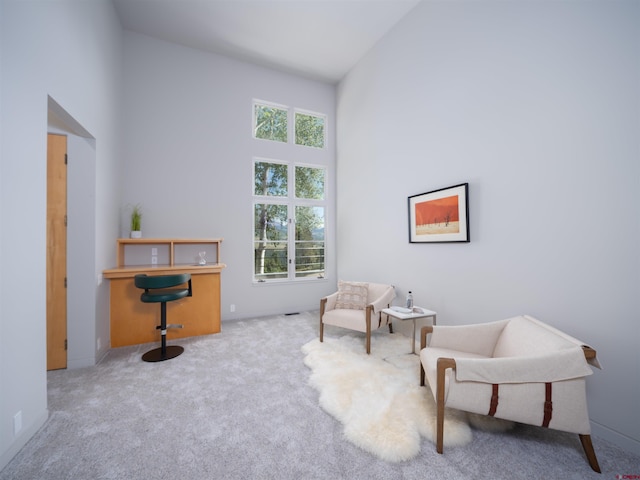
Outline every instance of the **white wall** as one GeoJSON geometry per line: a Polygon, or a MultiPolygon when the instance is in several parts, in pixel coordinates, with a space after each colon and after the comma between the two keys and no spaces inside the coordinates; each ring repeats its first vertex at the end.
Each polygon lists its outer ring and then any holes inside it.
{"type": "Polygon", "coordinates": [[[68,134],[67,203],[68,220],[67,237],[67,275],[68,279],[67,298],[67,335],[68,339],[67,368],[74,368],[94,365],[98,361],[97,341],[100,337],[100,343],[108,347],[108,336],[103,341],[96,330],[96,321],[89,321],[96,316],[96,287],[94,267],[95,263],[95,209],[96,149],[94,140],[68,134]]]}
{"type": "MultiPolygon", "coordinates": [[[[2,34],[2,19],[4,16],[4,6],[2,1],[0,1],[0,220],[4,219],[5,201],[3,192],[5,183],[4,176],[4,155],[1,147],[4,143],[4,134],[3,127],[4,121],[2,113],[3,109],[3,63],[4,37],[2,34]]],[[[5,356],[3,347],[0,351],[0,385],[4,391],[5,385],[9,385],[10,379],[9,370],[2,365],[7,365],[9,358],[5,356]]],[[[3,221],[0,221],[0,266],[4,266],[5,260],[4,237],[3,221]]],[[[4,395],[0,395],[0,413],[3,423],[7,424],[10,417],[3,412],[7,412],[7,403],[4,395]]],[[[6,464],[10,455],[4,453],[8,450],[10,442],[0,444],[0,455],[2,455],[0,463],[0,469],[6,464]]],[[[5,319],[5,310],[0,302],[0,332],[4,329],[5,319]]],[[[4,276],[0,275],[0,289],[3,289],[5,282],[4,276]]],[[[0,335],[0,346],[4,346],[3,336],[1,332],[0,335]]],[[[0,427],[2,430],[2,438],[7,433],[6,428],[0,427]]],[[[12,428],[10,423],[7,428],[12,428]]]]}
{"type": "Polygon", "coordinates": [[[144,237],[214,238],[222,237],[221,260],[228,267],[222,271],[222,320],[275,313],[285,313],[318,308],[320,298],[335,289],[335,229],[330,227],[334,224],[335,132],[335,87],[162,41],[138,34],[125,32],[125,92],[123,108],[123,159],[121,236],[129,236],[128,217],[131,205],[140,203],[143,209],[142,228],[144,237]],[[323,165],[327,167],[330,181],[327,241],[329,279],[285,285],[253,285],[252,200],[252,160],[254,156],[323,165]],[[326,149],[314,149],[252,139],[252,102],[254,98],[328,114],[328,145],[326,149]],[[235,313],[230,312],[230,304],[236,305],[235,313]]]}
{"type": "MultiPolygon", "coordinates": [[[[111,2],[105,1],[58,0],[54,2],[29,0],[0,0],[0,113],[1,130],[0,155],[0,246],[0,402],[0,469],[47,419],[46,350],[46,276],[45,265],[46,243],[46,141],[49,97],[53,98],[96,139],[93,187],[95,202],[92,230],[95,234],[95,243],[86,246],[96,254],[90,259],[91,280],[95,284],[99,272],[113,265],[115,258],[114,240],[118,230],[118,187],[115,176],[119,173],[118,130],[117,113],[120,101],[122,31],[111,2]],[[14,417],[20,411],[22,416],[22,429],[14,434],[14,417]]],[[[83,320],[92,324],[94,332],[104,332],[108,327],[108,309],[102,308],[83,320]]],[[[95,285],[95,296],[99,305],[108,294],[108,284],[95,285]]],[[[91,357],[92,349],[90,345],[81,355],[91,357]]]]}
{"type": "Polygon", "coordinates": [[[588,398],[594,434],[603,436],[636,453],[640,452],[640,420],[636,407],[640,389],[638,342],[640,326],[640,259],[638,245],[640,230],[640,32],[640,3],[631,1],[555,2],[458,1],[422,3],[373,49],[338,87],[337,118],[338,273],[339,277],[395,283],[400,297],[412,289],[416,303],[438,311],[439,324],[483,323],[527,312],[587,342],[597,350],[605,369],[588,378],[588,398]],[[470,244],[408,244],[407,196],[465,182],[470,184],[470,244]]]}

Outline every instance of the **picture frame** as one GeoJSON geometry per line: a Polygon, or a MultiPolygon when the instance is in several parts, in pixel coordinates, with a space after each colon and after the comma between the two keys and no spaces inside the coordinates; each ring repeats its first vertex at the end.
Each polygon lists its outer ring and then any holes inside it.
{"type": "Polygon", "coordinates": [[[435,243],[470,242],[469,227],[469,216],[468,183],[453,186],[427,192],[408,197],[409,223],[409,243],[435,243]]]}

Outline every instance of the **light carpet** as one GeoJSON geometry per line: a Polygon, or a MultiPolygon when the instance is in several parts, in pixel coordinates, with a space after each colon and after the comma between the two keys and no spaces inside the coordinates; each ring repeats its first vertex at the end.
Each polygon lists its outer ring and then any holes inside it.
{"type": "MultiPolygon", "coordinates": [[[[308,383],[320,392],[319,402],[321,407],[344,425],[344,436],[352,443],[386,461],[397,462],[412,459],[420,452],[421,436],[435,443],[436,435],[436,406],[428,386],[419,387],[419,356],[411,354],[410,340],[399,333],[372,338],[371,356],[366,354],[362,336],[345,335],[339,338],[326,338],[322,343],[317,339],[308,342],[301,348],[305,356],[304,362],[312,371],[308,383]]],[[[462,445],[471,442],[472,433],[469,422],[482,429],[509,429],[512,423],[470,414],[449,408],[445,412],[444,447],[462,445]]]]}
{"type": "MultiPolygon", "coordinates": [[[[623,450],[599,436],[592,437],[603,474],[590,470],[577,435],[518,424],[510,431],[497,433],[473,428],[473,440],[464,446],[447,448],[439,456],[433,444],[423,436],[421,453],[407,462],[384,461],[345,439],[343,425],[319,406],[317,390],[308,385],[310,370],[305,364],[301,346],[318,337],[318,310],[294,315],[280,315],[223,322],[222,333],[179,340],[186,352],[169,362],[145,363],[139,357],[158,343],[113,349],[103,361],[92,367],[47,372],[49,420],[0,472],[0,480],[320,480],[425,479],[450,480],[528,480],[549,479],[576,480],[609,480],[618,475],[640,474],[640,457],[623,450]]],[[[344,336],[344,328],[325,328],[325,339],[344,336]]],[[[375,331],[373,349],[374,358],[379,351],[377,339],[390,335],[385,331],[375,331]]],[[[355,344],[364,352],[364,340],[361,334],[355,344]]],[[[409,352],[409,339],[399,343],[409,352]]]]}

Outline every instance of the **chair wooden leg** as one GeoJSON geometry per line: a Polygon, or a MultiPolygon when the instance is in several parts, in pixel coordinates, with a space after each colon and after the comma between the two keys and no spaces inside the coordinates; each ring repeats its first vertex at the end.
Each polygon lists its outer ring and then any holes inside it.
{"type": "Polygon", "coordinates": [[[436,444],[437,452],[441,454],[443,451],[443,447],[445,404],[445,381],[446,371],[449,367],[455,369],[455,360],[451,358],[439,357],[437,361],[436,399],[437,411],[437,429],[436,444]]]}
{"type": "Polygon", "coordinates": [[[440,374],[439,373],[437,383],[438,384],[436,393],[437,399],[436,401],[437,405],[437,428],[436,445],[436,449],[439,454],[443,454],[444,418],[444,413],[445,409],[444,402],[444,375],[442,375],[442,383],[440,374]]]}
{"type": "Polygon", "coordinates": [[[320,310],[319,317],[320,321],[319,332],[319,341],[323,343],[323,335],[324,325],[322,319],[325,311],[327,299],[326,298],[322,298],[320,302],[320,310]]]}
{"type": "Polygon", "coordinates": [[[584,435],[580,434],[579,436],[584,450],[588,460],[589,464],[594,471],[601,473],[601,470],[599,466],[593,446],[590,435],[584,435]]]}
{"type": "Polygon", "coordinates": [[[373,306],[369,305],[366,310],[366,319],[365,317],[366,325],[366,353],[370,355],[371,345],[371,321],[372,307],[373,306]]]}

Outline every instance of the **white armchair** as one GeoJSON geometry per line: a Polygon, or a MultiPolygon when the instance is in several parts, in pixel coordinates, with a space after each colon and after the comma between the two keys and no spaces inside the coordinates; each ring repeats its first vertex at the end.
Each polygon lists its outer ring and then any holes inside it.
{"type": "Polygon", "coordinates": [[[371,331],[387,325],[392,328],[387,316],[381,313],[383,309],[388,307],[395,296],[394,287],[390,285],[371,283],[338,281],[338,291],[320,300],[320,320],[319,341],[323,342],[324,325],[332,325],[365,333],[365,339],[366,353],[370,354],[371,344],[371,331]]]}
{"type": "Polygon", "coordinates": [[[444,409],[448,407],[532,425],[536,425],[578,434],[591,468],[598,473],[600,469],[590,437],[590,425],[587,407],[585,377],[593,373],[587,363],[600,368],[594,349],[531,316],[518,316],[510,319],[482,324],[458,326],[427,326],[422,328],[420,359],[421,367],[420,376],[421,386],[427,379],[437,404],[437,429],[436,446],[438,453],[442,453],[443,445],[444,409]],[[429,346],[426,338],[430,333],[429,346]]]}

